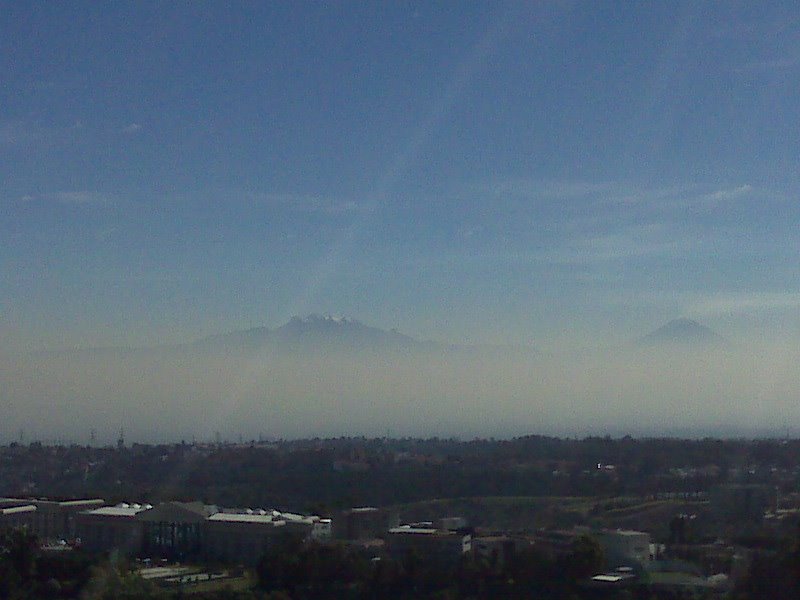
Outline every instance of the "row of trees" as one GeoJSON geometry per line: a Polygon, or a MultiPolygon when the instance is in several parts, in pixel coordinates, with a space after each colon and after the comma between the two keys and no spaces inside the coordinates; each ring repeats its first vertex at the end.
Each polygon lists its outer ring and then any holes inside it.
{"type": "Polygon", "coordinates": [[[5,482],[5,494],[12,494],[31,484],[53,496],[99,496],[111,501],[141,499],[155,502],[180,496],[232,506],[274,506],[298,509],[316,501],[338,509],[354,505],[383,505],[446,497],[476,496],[603,495],[646,495],[662,492],[690,492],[707,489],[728,479],[775,483],[792,492],[797,483],[793,474],[800,466],[800,441],[689,440],[588,438],[579,440],[533,436],[511,440],[399,440],[351,438],[281,442],[271,445],[196,447],[187,444],[163,446],[136,445],[131,448],[48,447],[37,444],[0,447],[0,481],[5,482]],[[616,465],[612,477],[597,477],[597,463],[616,465]],[[687,468],[679,474],[671,474],[671,468],[687,468]],[[345,465],[341,470],[332,468],[337,461],[345,465]],[[348,470],[349,460],[359,468],[348,470]]]}
{"type": "Polygon", "coordinates": [[[570,552],[557,558],[548,556],[532,548],[520,551],[501,562],[466,555],[455,564],[444,564],[411,552],[401,560],[368,558],[365,554],[342,545],[303,545],[289,540],[275,546],[265,554],[257,569],[259,587],[266,592],[295,600],[372,599],[400,600],[422,598],[460,599],[499,598],[527,598],[558,599],[581,598],[585,592],[579,584],[600,569],[603,561],[602,551],[594,540],[583,536],[575,542],[570,552]]]}
{"type": "Polygon", "coordinates": [[[799,525],[794,539],[785,540],[777,551],[760,551],[755,553],[751,560],[750,566],[747,574],[738,584],[732,594],[732,600],[754,600],[764,598],[771,600],[797,600],[800,596],[800,527],[799,525]]]}
{"type": "MultiPolygon", "coordinates": [[[[567,553],[553,557],[531,547],[518,551],[505,559],[465,556],[455,564],[444,564],[411,552],[400,560],[376,559],[345,545],[305,544],[295,538],[287,537],[266,552],[256,570],[257,586],[250,590],[226,590],[191,594],[195,600],[284,600],[383,599],[387,600],[525,598],[572,600],[606,597],[652,600],[651,592],[643,585],[603,596],[582,584],[602,567],[604,557],[597,543],[589,537],[578,538],[567,553]]],[[[164,589],[142,579],[123,562],[90,557],[79,551],[41,552],[35,538],[22,529],[0,532],[0,600],[66,599],[99,600],[165,600],[185,597],[183,591],[164,589]]],[[[797,600],[800,596],[800,532],[798,528],[798,534],[775,551],[757,553],[753,556],[749,570],[730,593],[729,600],[797,600]]]]}
{"type": "Polygon", "coordinates": [[[92,559],[80,552],[66,552],[44,553],[40,551],[37,538],[23,529],[10,529],[0,532],[0,599],[21,600],[31,598],[76,598],[91,578],[92,559]]]}
{"type": "MultiPolygon", "coordinates": [[[[127,561],[112,559],[104,556],[90,555],[78,550],[42,551],[36,538],[23,529],[7,529],[0,532],[0,600],[54,600],[63,599],[86,600],[176,600],[185,596],[181,590],[165,589],[140,577],[127,561]]],[[[192,595],[193,600],[270,600],[268,595],[257,590],[240,592],[224,590],[192,595]]]]}

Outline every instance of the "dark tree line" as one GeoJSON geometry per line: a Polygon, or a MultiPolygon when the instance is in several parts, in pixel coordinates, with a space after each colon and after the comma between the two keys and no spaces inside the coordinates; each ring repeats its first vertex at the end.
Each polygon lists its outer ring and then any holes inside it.
{"type": "Polygon", "coordinates": [[[755,600],[759,599],[780,600],[797,600],[800,596],[800,526],[793,539],[785,541],[777,551],[758,551],[752,557],[750,566],[746,575],[738,584],[732,595],[732,600],[755,600]]]}
{"type": "Polygon", "coordinates": [[[53,553],[42,552],[39,548],[38,539],[23,529],[9,529],[0,533],[0,600],[12,599],[17,600],[40,598],[75,598],[88,582],[91,572],[92,560],[82,553],[69,551],[53,553]]]}
{"type": "Polygon", "coordinates": [[[259,506],[301,510],[310,505],[341,508],[357,505],[385,505],[440,498],[487,496],[581,496],[652,495],[664,492],[694,493],[731,480],[775,484],[785,493],[797,491],[800,468],[800,440],[689,440],[592,437],[578,440],[531,436],[509,440],[372,439],[350,438],[275,442],[271,444],[196,446],[190,444],[142,445],[119,449],[72,446],[15,445],[0,447],[0,495],[40,494],[55,497],[99,496],[109,501],[158,501],[174,499],[199,499],[226,506],[259,506]],[[614,465],[613,472],[598,471],[597,464],[614,465]]]}
{"type": "Polygon", "coordinates": [[[431,598],[452,599],[527,598],[560,599],[591,597],[581,584],[601,567],[603,560],[602,551],[591,538],[583,537],[577,539],[570,552],[558,557],[551,557],[531,548],[516,553],[509,559],[500,563],[466,554],[459,562],[448,564],[411,552],[398,561],[390,558],[371,559],[359,551],[344,546],[315,544],[309,545],[279,544],[266,553],[260,562],[257,571],[260,588],[264,591],[294,600],[370,599],[404,600],[431,598]]]}

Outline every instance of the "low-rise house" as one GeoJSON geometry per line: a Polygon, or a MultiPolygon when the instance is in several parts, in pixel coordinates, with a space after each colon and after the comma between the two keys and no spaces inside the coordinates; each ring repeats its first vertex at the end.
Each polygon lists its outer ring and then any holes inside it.
{"type": "Polygon", "coordinates": [[[121,503],[115,506],[108,506],[82,512],[76,515],[76,525],[80,546],[91,552],[106,552],[115,550],[127,554],[135,554],[142,548],[143,531],[140,522],[135,518],[138,514],[151,508],[151,505],[121,503]]]}
{"type": "Polygon", "coordinates": [[[386,536],[386,549],[390,557],[399,561],[405,560],[409,555],[415,555],[437,565],[453,565],[466,553],[470,552],[472,547],[472,535],[463,531],[454,531],[437,529],[432,527],[413,527],[406,524],[389,530],[386,536]]]}
{"type": "Polygon", "coordinates": [[[281,536],[296,536],[300,541],[313,537],[320,539],[330,535],[331,521],[314,516],[307,516],[262,509],[225,509],[197,502],[166,502],[158,505],[123,504],[83,512],[78,515],[78,529],[83,547],[92,552],[106,552],[115,550],[126,554],[182,560],[215,561],[251,565],[256,564],[266,550],[281,536]]]}
{"type": "Polygon", "coordinates": [[[308,538],[315,522],[309,518],[298,520],[288,520],[276,511],[259,510],[247,512],[219,512],[208,517],[204,527],[205,531],[206,556],[212,560],[250,565],[256,564],[266,550],[285,536],[295,536],[300,539],[308,538]]]}
{"type": "Polygon", "coordinates": [[[165,502],[135,515],[141,525],[143,540],[141,551],[145,556],[154,556],[182,560],[201,557],[204,553],[206,532],[204,526],[208,518],[219,511],[218,507],[197,502],[165,502]]]}
{"type": "Polygon", "coordinates": [[[8,529],[19,528],[23,528],[28,530],[32,530],[33,525],[36,513],[36,506],[28,504],[25,505],[0,507],[0,532],[8,529]]]}
{"type": "Polygon", "coordinates": [[[339,539],[356,540],[377,539],[391,528],[398,526],[399,520],[396,514],[386,510],[373,507],[357,507],[343,512],[333,523],[333,536],[339,539]]]}
{"type": "Polygon", "coordinates": [[[83,511],[104,506],[106,501],[99,499],[53,500],[44,498],[1,498],[0,507],[27,506],[34,506],[35,510],[28,527],[41,541],[54,540],[69,540],[76,537],[75,519],[77,514],[83,511]]]}

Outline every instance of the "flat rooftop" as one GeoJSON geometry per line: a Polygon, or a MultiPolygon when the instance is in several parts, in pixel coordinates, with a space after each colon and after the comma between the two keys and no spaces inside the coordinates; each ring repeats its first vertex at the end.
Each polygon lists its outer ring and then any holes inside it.
{"type": "Polygon", "coordinates": [[[131,505],[125,504],[113,506],[107,506],[87,511],[83,511],[83,514],[98,516],[121,517],[134,517],[137,513],[153,508],[149,505],[143,505],[135,504],[131,505]]]}
{"type": "Polygon", "coordinates": [[[216,522],[241,523],[261,524],[270,525],[277,527],[285,525],[285,520],[277,519],[271,514],[260,514],[256,513],[250,514],[218,512],[208,517],[207,521],[216,522]]]}
{"type": "Polygon", "coordinates": [[[7,515],[23,513],[30,512],[36,512],[37,509],[35,505],[23,505],[19,506],[13,506],[0,509],[0,515],[7,515]]]}
{"type": "Polygon", "coordinates": [[[387,531],[391,534],[402,534],[425,535],[453,535],[453,532],[431,528],[401,526],[399,527],[392,528],[387,531]]]}

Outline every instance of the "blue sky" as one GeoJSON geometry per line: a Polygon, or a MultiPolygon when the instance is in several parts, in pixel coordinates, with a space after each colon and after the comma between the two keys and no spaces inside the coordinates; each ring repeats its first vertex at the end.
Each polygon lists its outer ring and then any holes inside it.
{"type": "Polygon", "coordinates": [[[255,325],[279,325],[294,314],[335,313],[432,339],[543,344],[584,343],[632,338],[678,316],[691,316],[731,336],[798,334],[800,301],[800,209],[797,202],[800,147],[800,11],[794,3],[426,3],[73,3],[3,3],[0,33],[0,331],[8,348],[172,342],[255,325]]]}

